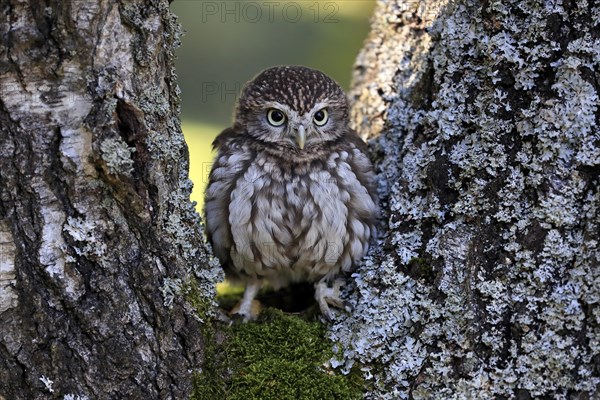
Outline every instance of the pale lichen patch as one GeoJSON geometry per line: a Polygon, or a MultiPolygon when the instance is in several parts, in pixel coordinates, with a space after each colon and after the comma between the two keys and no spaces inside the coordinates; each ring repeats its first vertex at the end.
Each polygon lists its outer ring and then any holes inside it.
{"type": "Polygon", "coordinates": [[[127,145],[121,138],[108,138],[101,143],[100,148],[103,159],[108,167],[109,171],[113,174],[118,175],[116,174],[130,175],[133,171],[134,162],[131,155],[136,151],[136,149],[127,145]]]}
{"type": "Polygon", "coordinates": [[[15,257],[16,253],[16,247],[8,225],[6,221],[0,219],[0,314],[18,305],[18,296],[14,287],[16,283],[15,257]]]}
{"type": "Polygon", "coordinates": [[[182,283],[181,279],[177,278],[174,279],[170,278],[166,278],[163,280],[163,284],[160,288],[161,293],[163,297],[163,303],[165,307],[172,307],[174,299],[181,294],[183,284],[182,283]]]}
{"type": "Polygon", "coordinates": [[[63,400],[89,400],[89,397],[85,395],[71,394],[66,394],[63,398],[63,400]]]}
{"type": "Polygon", "coordinates": [[[107,251],[107,245],[103,237],[99,235],[97,223],[88,219],[68,217],[63,229],[76,243],[74,247],[75,253],[80,256],[85,256],[91,259],[98,259],[105,255],[107,251]]]}
{"type": "Polygon", "coordinates": [[[42,375],[39,379],[44,385],[45,388],[48,392],[53,393],[54,393],[54,391],[53,387],[54,381],[44,375],[42,375]]]}

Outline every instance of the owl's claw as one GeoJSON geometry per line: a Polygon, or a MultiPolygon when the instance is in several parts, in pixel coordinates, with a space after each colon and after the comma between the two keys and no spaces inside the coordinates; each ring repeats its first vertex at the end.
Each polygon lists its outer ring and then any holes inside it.
{"type": "Polygon", "coordinates": [[[334,318],[334,314],[329,307],[330,305],[339,309],[346,309],[344,301],[340,297],[340,288],[343,282],[340,278],[334,282],[332,287],[328,287],[327,282],[323,280],[315,284],[315,298],[325,319],[331,322],[334,318]]]}
{"type": "Polygon", "coordinates": [[[247,322],[256,320],[262,309],[262,304],[257,300],[253,300],[249,311],[243,311],[245,312],[240,311],[242,301],[238,302],[234,308],[230,312],[230,322],[234,323],[241,322],[247,322]]]}
{"type": "Polygon", "coordinates": [[[231,311],[232,318],[236,319],[238,318],[243,320],[243,322],[248,322],[257,318],[261,309],[261,305],[259,301],[254,299],[262,285],[262,282],[256,280],[247,282],[243,297],[231,311]]]}

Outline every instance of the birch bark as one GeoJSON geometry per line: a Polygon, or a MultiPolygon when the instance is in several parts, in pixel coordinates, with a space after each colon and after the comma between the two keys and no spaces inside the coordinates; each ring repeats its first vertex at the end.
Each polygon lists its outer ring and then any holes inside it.
{"type": "Polygon", "coordinates": [[[0,5],[0,253],[0,399],[73,398],[187,398],[191,388],[191,375],[202,363],[204,345],[201,322],[181,291],[195,281],[208,300],[214,297],[214,283],[220,279],[203,246],[198,216],[189,201],[188,154],[179,123],[179,98],[172,55],[181,31],[165,0],[35,1],[1,0],[0,5]]]}

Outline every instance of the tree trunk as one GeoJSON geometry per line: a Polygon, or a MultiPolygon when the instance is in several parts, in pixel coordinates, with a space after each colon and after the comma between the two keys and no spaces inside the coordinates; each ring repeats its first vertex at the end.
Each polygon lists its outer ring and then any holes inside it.
{"type": "Polygon", "coordinates": [[[596,1],[379,1],[372,22],[372,32],[356,64],[352,120],[364,137],[381,136],[372,143],[380,170],[380,188],[386,212],[386,235],[355,276],[356,286],[350,296],[356,311],[331,327],[331,337],[342,345],[339,357],[346,368],[358,364],[374,384],[368,398],[474,399],[507,398],[598,398],[600,394],[600,189],[600,109],[600,3],[596,1]]]}
{"type": "Polygon", "coordinates": [[[202,364],[203,352],[202,322],[184,299],[186,289],[198,288],[209,309],[219,271],[208,260],[194,207],[189,201],[188,156],[179,121],[179,95],[173,68],[173,53],[180,31],[166,0],[36,1],[0,0],[0,49],[0,399],[76,398],[186,398],[191,388],[191,374],[202,364]]]}

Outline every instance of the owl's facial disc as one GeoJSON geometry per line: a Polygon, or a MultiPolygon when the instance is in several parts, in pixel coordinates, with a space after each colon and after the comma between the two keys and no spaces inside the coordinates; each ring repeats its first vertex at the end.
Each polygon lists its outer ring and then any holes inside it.
{"type": "Polygon", "coordinates": [[[255,136],[264,141],[278,144],[284,148],[300,151],[310,151],[312,146],[336,139],[343,130],[338,129],[340,124],[338,121],[343,120],[343,116],[336,108],[336,104],[331,104],[326,101],[317,102],[309,110],[300,110],[294,107],[275,101],[264,103],[256,113],[251,114],[256,128],[249,131],[255,136]]]}

